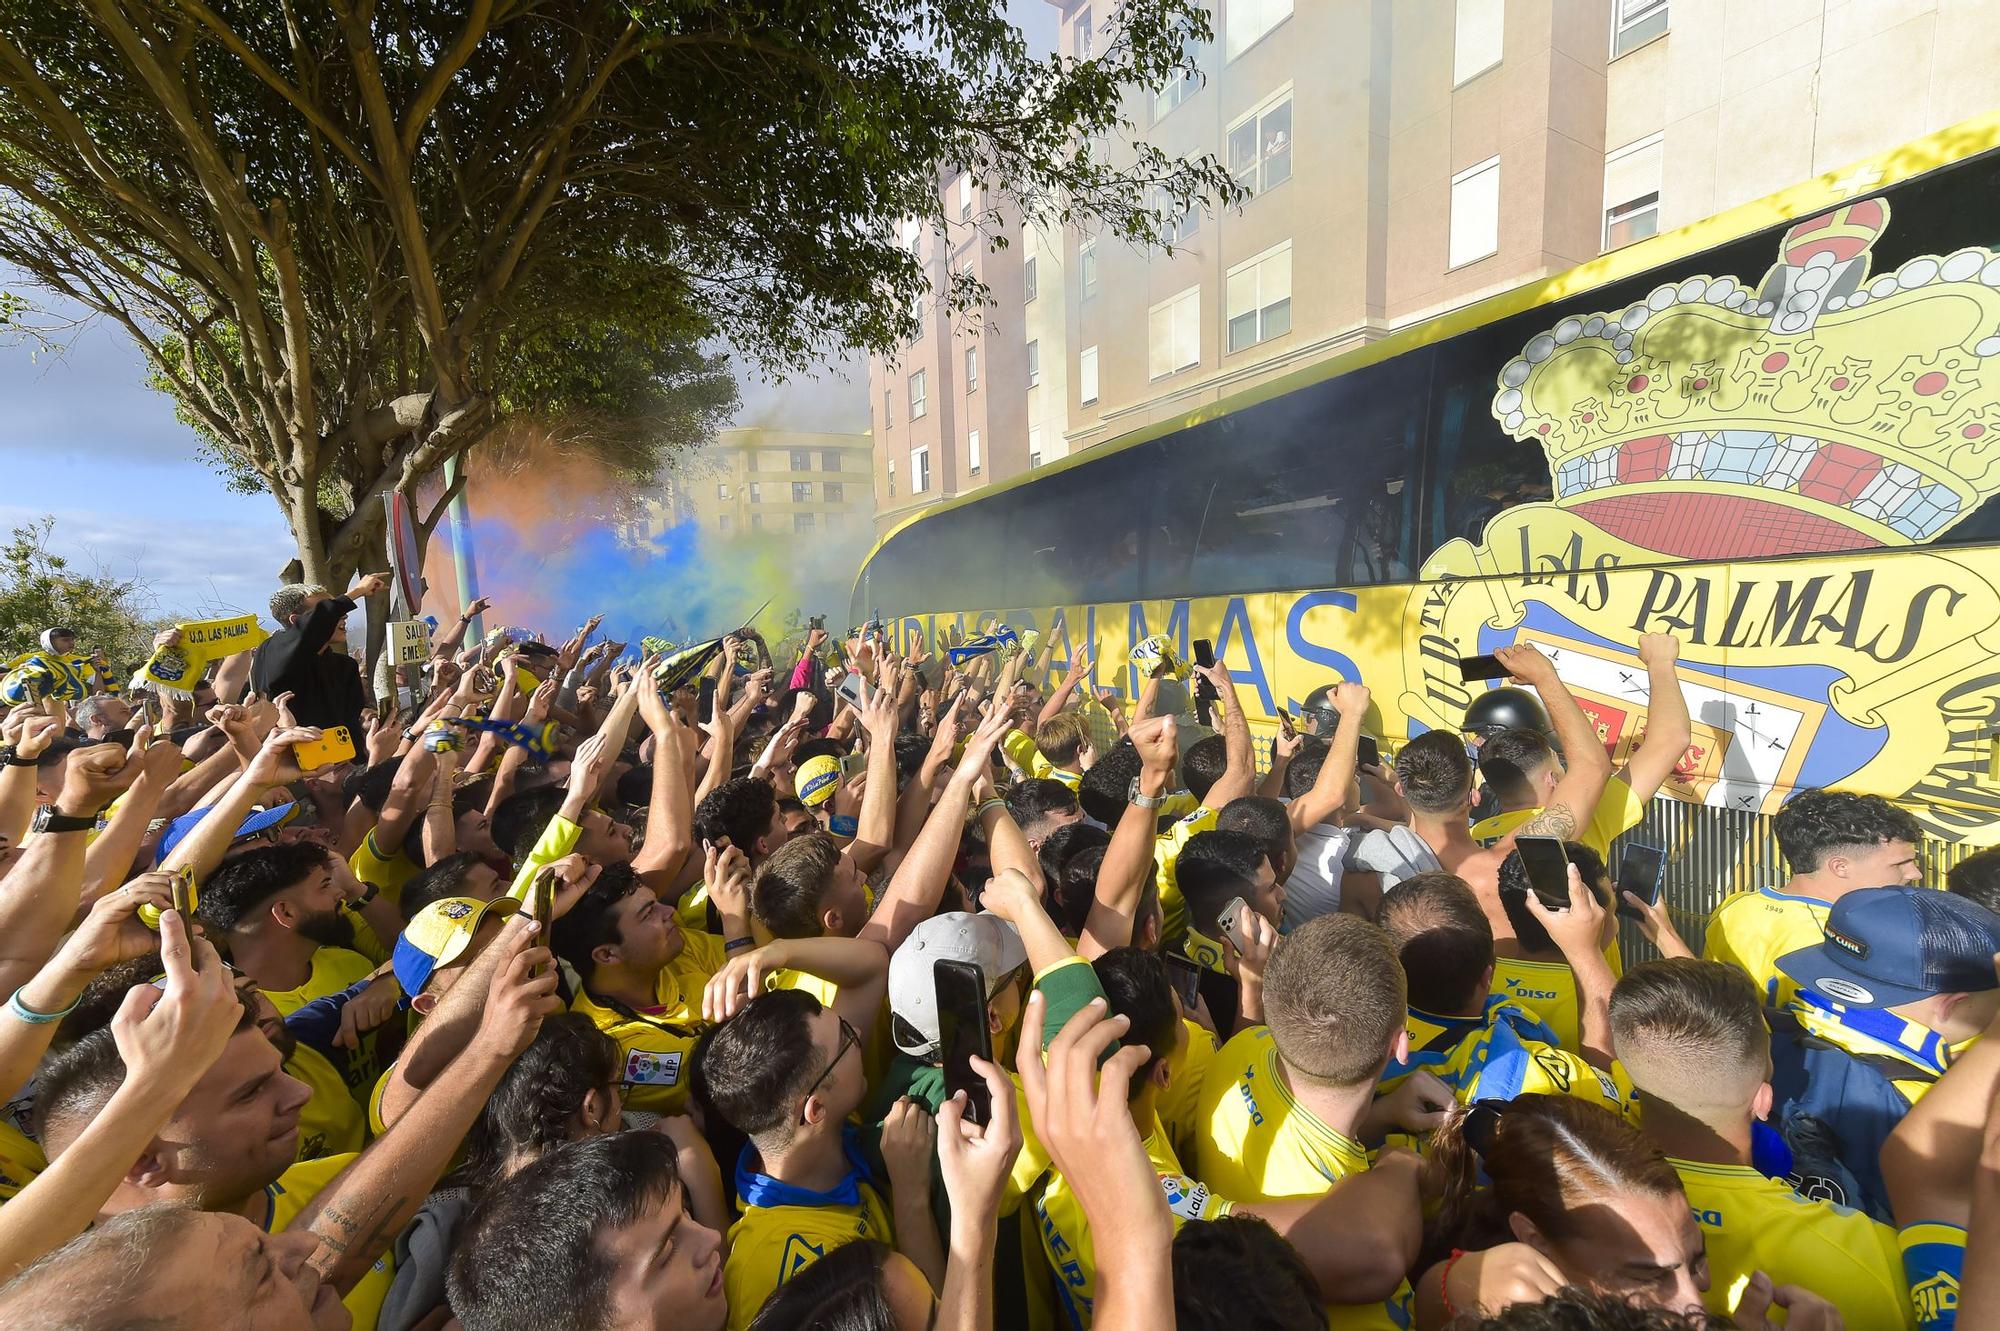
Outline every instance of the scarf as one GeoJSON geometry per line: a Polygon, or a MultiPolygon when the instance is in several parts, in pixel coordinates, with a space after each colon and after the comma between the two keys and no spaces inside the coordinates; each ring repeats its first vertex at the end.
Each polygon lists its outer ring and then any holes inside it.
{"type": "Polygon", "coordinates": [[[488,717],[447,718],[454,725],[478,732],[496,734],[507,744],[523,748],[533,757],[545,763],[553,756],[560,723],[552,721],[538,727],[519,721],[493,720],[488,717]]]}
{"type": "Polygon", "coordinates": [[[1181,661],[1165,634],[1147,637],[1132,649],[1129,659],[1130,665],[1144,678],[1166,675],[1178,680],[1185,680],[1189,672],[1187,665],[1181,661]]]}
{"type": "Polygon", "coordinates": [[[90,655],[75,652],[61,653],[49,646],[53,630],[42,633],[40,647],[8,661],[4,678],[0,678],[0,699],[10,706],[39,702],[48,698],[78,702],[90,696],[97,671],[90,655]]]}
{"type": "Polygon", "coordinates": [[[179,644],[156,650],[138,675],[139,682],[176,698],[191,698],[196,684],[202,679],[210,663],[257,646],[269,637],[254,614],[227,618],[186,622],[178,626],[179,644]]]}
{"type": "Polygon", "coordinates": [[[993,653],[1003,647],[1020,646],[1020,636],[1006,624],[998,624],[990,631],[978,634],[959,645],[948,649],[947,654],[952,666],[959,666],[970,660],[993,653]]]}
{"type": "Polygon", "coordinates": [[[689,645],[666,659],[655,669],[655,676],[663,694],[670,694],[682,687],[692,687],[721,650],[723,639],[717,638],[706,642],[689,645]]]}

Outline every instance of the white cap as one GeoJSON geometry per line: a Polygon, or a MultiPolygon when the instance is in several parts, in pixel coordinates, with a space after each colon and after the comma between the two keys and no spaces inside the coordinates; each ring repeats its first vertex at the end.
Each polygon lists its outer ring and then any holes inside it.
{"type": "Polygon", "coordinates": [[[936,1057],[941,1042],[936,1001],[934,963],[940,959],[969,962],[980,966],[989,997],[998,990],[1003,980],[1027,961],[1026,951],[1013,925],[990,913],[948,912],[919,923],[891,958],[888,991],[897,1047],[918,1059],[936,1057]]]}

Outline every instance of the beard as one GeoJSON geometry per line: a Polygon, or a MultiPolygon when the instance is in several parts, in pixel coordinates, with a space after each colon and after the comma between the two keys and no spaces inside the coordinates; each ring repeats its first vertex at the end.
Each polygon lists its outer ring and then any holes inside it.
{"type": "Polygon", "coordinates": [[[297,932],[302,936],[322,946],[352,948],[355,942],[355,934],[352,921],[343,913],[336,909],[315,914],[302,919],[297,926],[297,932]]]}

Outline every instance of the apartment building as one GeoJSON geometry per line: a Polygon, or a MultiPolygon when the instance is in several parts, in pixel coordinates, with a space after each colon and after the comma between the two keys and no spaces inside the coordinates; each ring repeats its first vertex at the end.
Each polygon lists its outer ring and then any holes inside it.
{"type": "MultiPolygon", "coordinates": [[[[1125,113],[1155,147],[1221,159],[1250,196],[1239,208],[1193,210],[1171,227],[1172,254],[1073,229],[1056,237],[1015,234],[980,343],[988,366],[1020,361],[1019,387],[988,375],[976,428],[950,387],[922,439],[881,427],[912,389],[886,361],[872,361],[880,530],[915,508],[1108,441],[1484,296],[1573,266],[1602,252],[1703,217],[2000,106],[1992,0],[1335,0],[1214,0],[1212,43],[1194,53],[1202,76],[1132,93],[1125,113]],[[1001,392],[1024,394],[1025,412],[1002,413],[1001,392]],[[1032,434],[1014,448],[1006,422],[1032,434]]],[[[1113,0],[1053,0],[1061,52],[1086,59],[1112,38],[1113,0]]],[[[959,329],[932,326],[903,359],[934,393],[933,363],[958,345],[959,329]]],[[[979,183],[940,182],[948,211],[979,183]]]]}
{"type": "Polygon", "coordinates": [[[642,516],[627,535],[633,539],[651,539],[672,526],[691,521],[704,533],[725,538],[760,533],[807,536],[817,534],[863,539],[870,531],[875,501],[870,472],[873,444],[869,434],[828,433],[757,428],[721,430],[709,448],[677,462],[660,495],[644,502],[642,516]]]}

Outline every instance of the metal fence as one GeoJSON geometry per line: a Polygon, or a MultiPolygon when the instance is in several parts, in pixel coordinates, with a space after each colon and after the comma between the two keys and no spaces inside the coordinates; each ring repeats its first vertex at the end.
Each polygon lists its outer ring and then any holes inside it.
{"type": "MultiPolygon", "coordinates": [[[[1776,845],[1772,816],[1695,805],[1658,797],[1650,802],[1643,822],[1613,843],[1608,867],[1614,874],[1625,839],[1667,848],[1662,893],[1676,930],[1699,953],[1708,917],[1718,903],[1732,892],[1782,884],[1789,875],[1776,845]]],[[[1946,872],[1977,848],[1927,838],[1918,848],[1925,883],[1942,888],[1946,872]]],[[[1622,930],[1621,948],[1627,965],[1656,956],[1657,952],[1633,929],[1622,930]]]]}

